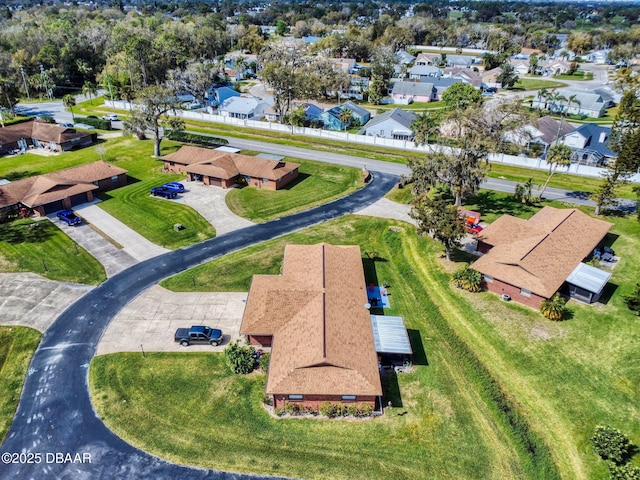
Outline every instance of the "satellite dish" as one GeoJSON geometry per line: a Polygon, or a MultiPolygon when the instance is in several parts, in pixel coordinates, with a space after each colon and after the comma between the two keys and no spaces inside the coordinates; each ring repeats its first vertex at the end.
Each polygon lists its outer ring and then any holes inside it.
{"type": "Polygon", "coordinates": [[[371,304],[369,303],[365,303],[364,305],[365,309],[369,310],[371,308],[371,304]]]}

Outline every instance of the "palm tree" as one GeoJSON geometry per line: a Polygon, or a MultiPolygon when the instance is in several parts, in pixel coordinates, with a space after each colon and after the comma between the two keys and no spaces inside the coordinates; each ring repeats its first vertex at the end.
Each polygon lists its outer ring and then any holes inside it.
{"type": "Polygon", "coordinates": [[[96,85],[89,81],[85,81],[82,88],[82,92],[84,95],[89,97],[90,103],[92,106],[92,96],[96,96],[97,94],[97,90],[96,85]]]}
{"type": "Polygon", "coordinates": [[[76,104],[75,97],[70,94],[66,94],[62,99],[62,100],[64,107],[70,111],[72,115],[72,120],[74,124],[75,122],[75,116],[74,118],[73,108],[76,104]]]}
{"type": "Polygon", "coordinates": [[[542,197],[543,194],[551,178],[556,172],[558,166],[569,166],[571,162],[572,149],[568,146],[564,144],[556,144],[549,149],[546,157],[546,161],[550,166],[549,174],[540,192],[539,196],[542,197]]]}
{"type": "Polygon", "coordinates": [[[349,125],[352,121],[353,117],[353,111],[348,108],[342,108],[338,116],[339,120],[343,123],[345,127],[345,132],[349,125]]]}
{"type": "Polygon", "coordinates": [[[425,113],[418,114],[411,124],[411,128],[414,134],[414,142],[417,146],[429,144],[429,135],[435,132],[437,125],[437,121],[434,115],[430,112],[423,112],[425,113]]]}
{"type": "Polygon", "coordinates": [[[565,310],[566,301],[559,293],[555,293],[552,298],[543,301],[540,308],[540,312],[548,319],[556,321],[562,320],[566,309],[565,310]]]}

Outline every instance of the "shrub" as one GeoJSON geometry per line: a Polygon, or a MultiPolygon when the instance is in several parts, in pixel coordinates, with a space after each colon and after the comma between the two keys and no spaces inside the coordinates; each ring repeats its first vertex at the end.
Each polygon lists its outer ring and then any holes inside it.
{"type": "Polygon", "coordinates": [[[640,284],[636,284],[635,290],[632,294],[628,295],[624,295],[623,298],[628,308],[632,311],[636,312],[637,315],[640,316],[640,284]]]}
{"type": "Polygon", "coordinates": [[[353,403],[354,404],[349,404],[347,407],[347,414],[351,416],[355,417],[359,416],[359,409],[357,404],[353,403]]]}
{"type": "Polygon", "coordinates": [[[269,373],[268,372],[270,357],[270,353],[266,352],[267,353],[264,353],[260,356],[259,365],[260,370],[265,373],[269,373]]]}
{"type": "Polygon", "coordinates": [[[182,131],[171,130],[166,137],[171,140],[186,143],[204,146],[215,147],[226,145],[228,145],[228,140],[220,138],[201,135],[193,133],[189,133],[182,131]]]}
{"type": "Polygon", "coordinates": [[[335,416],[342,416],[346,415],[347,411],[347,409],[345,405],[339,402],[333,405],[334,413],[335,416]]]}
{"type": "Polygon", "coordinates": [[[255,350],[252,346],[241,345],[239,340],[237,340],[233,343],[231,343],[225,348],[224,352],[227,363],[233,372],[237,374],[247,374],[254,370],[255,362],[255,350]]]}
{"type": "Polygon", "coordinates": [[[300,411],[300,409],[298,404],[293,402],[286,402],[284,406],[284,409],[287,414],[292,415],[297,415],[300,411]]]}
{"type": "Polygon", "coordinates": [[[640,480],[640,468],[633,465],[628,464],[624,465],[617,465],[613,463],[609,463],[609,471],[611,480],[640,480]]]}
{"type": "Polygon", "coordinates": [[[328,417],[331,418],[336,415],[335,414],[334,407],[330,402],[321,402],[319,406],[319,412],[320,414],[328,417]]]}
{"type": "Polygon", "coordinates": [[[591,441],[596,451],[600,457],[606,460],[611,460],[618,464],[624,463],[629,455],[631,445],[629,440],[625,435],[615,428],[608,426],[597,426],[591,441]]]}
{"type": "Polygon", "coordinates": [[[566,301],[558,292],[551,298],[543,301],[540,308],[540,312],[548,319],[552,320],[557,321],[561,320],[564,316],[566,309],[565,310],[566,301]]]}
{"type": "Polygon", "coordinates": [[[282,408],[276,407],[274,409],[274,414],[277,416],[282,416],[284,414],[284,410],[282,408]]]}
{"type": "Polygon", "coordinates": [[[452,282],[457,288],[461,288],[468,291],[472,292],[476,292],[480,291],[481,287],[482,278],[481,273],[477,271],[470,268],[469,265],[467,265],[453,274],[452,282]]]}
{"type": "Polygon", "coordinates": [[[362,404],[359,406],[359,410],[360,416],[366,417],[367,416],[371,416],[373,413],[373,409],[372,405],[368,404],[362,404]]]}
{"type": "Polygon", "coordinates": [[[105,130],[111,130],[111,123],[109,120],[105,120],[94,118],[90,118],[85,117],[78,119],[80,123],[92,126],[98,129],[105,130]]]}

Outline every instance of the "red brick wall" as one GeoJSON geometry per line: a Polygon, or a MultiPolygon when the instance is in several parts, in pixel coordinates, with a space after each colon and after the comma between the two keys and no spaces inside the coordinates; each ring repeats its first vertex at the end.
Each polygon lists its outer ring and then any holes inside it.
{"type": "Polygon", "coordinates": [[[127,177],[126,172],[122,174],[118,175],[118,180],[114,182],[111,178],[103,179],[98,181],[98,191],[106,191],[121,187],[127,185],[127,177]]]}
{"type": "Polygon", "coordinates": [[[342,400],[341,395],[304,395],[302,400],[291,400],[288,398],[288,394],[273,394],[272,396],[274,404],[274,407],[283,408],[285,403],[294,403],[318,410],[320,404],[324,402],[341,403],[346,405],[353,404],[369,404],[373,409],[375,406],[376,396],[356,396],[356,400],[342,400]]]}
{"type": "Polygon", "coordinates": [[[248,343],[251,345],[267,348],[272,346],[273,336],[269,335],[248,335],[247,338],[248,343]]]}
{"type": "Polygon", "coordinates": [[[185,165],[178,163],[172,162],[175,164],[171,166],[171,162],[165,159],[164,164],[164,170],[167,171],[177,173],[182,172],[185,166],[185,165]]]}
{"type": "Polygon", "coordinates": [[[528,297],[521,295],[520,288],[494,278],[493,282],[489,282],[483,281],[483,285],[487,290],[499,295],[508,294],[512,300],[538,310],[542,302],[545,298],[533,293],[528,297]]]}
{"type": "Polygon", "coordinates": [[[297,167],[296,169],[292,171],[288,174],[283,177],[276,182],[276,189],[278,189],[282,188],[297,178],[299,174],[297,167]]]}

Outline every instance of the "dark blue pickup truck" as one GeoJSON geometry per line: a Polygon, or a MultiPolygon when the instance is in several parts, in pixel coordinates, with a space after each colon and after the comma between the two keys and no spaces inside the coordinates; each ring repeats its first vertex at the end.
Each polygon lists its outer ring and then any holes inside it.
{"type": "Polygon", "coordinates": [[[221,330],[203,326],[193,326],[190,328],[178,328],[175,333],[174,337],[174,341],[179,343],[183,346],[189,346],[190,344],[201,343],[208,343],[213,346],[217,346],[222,343],[223,338],[223,334],[221,330]]]}

